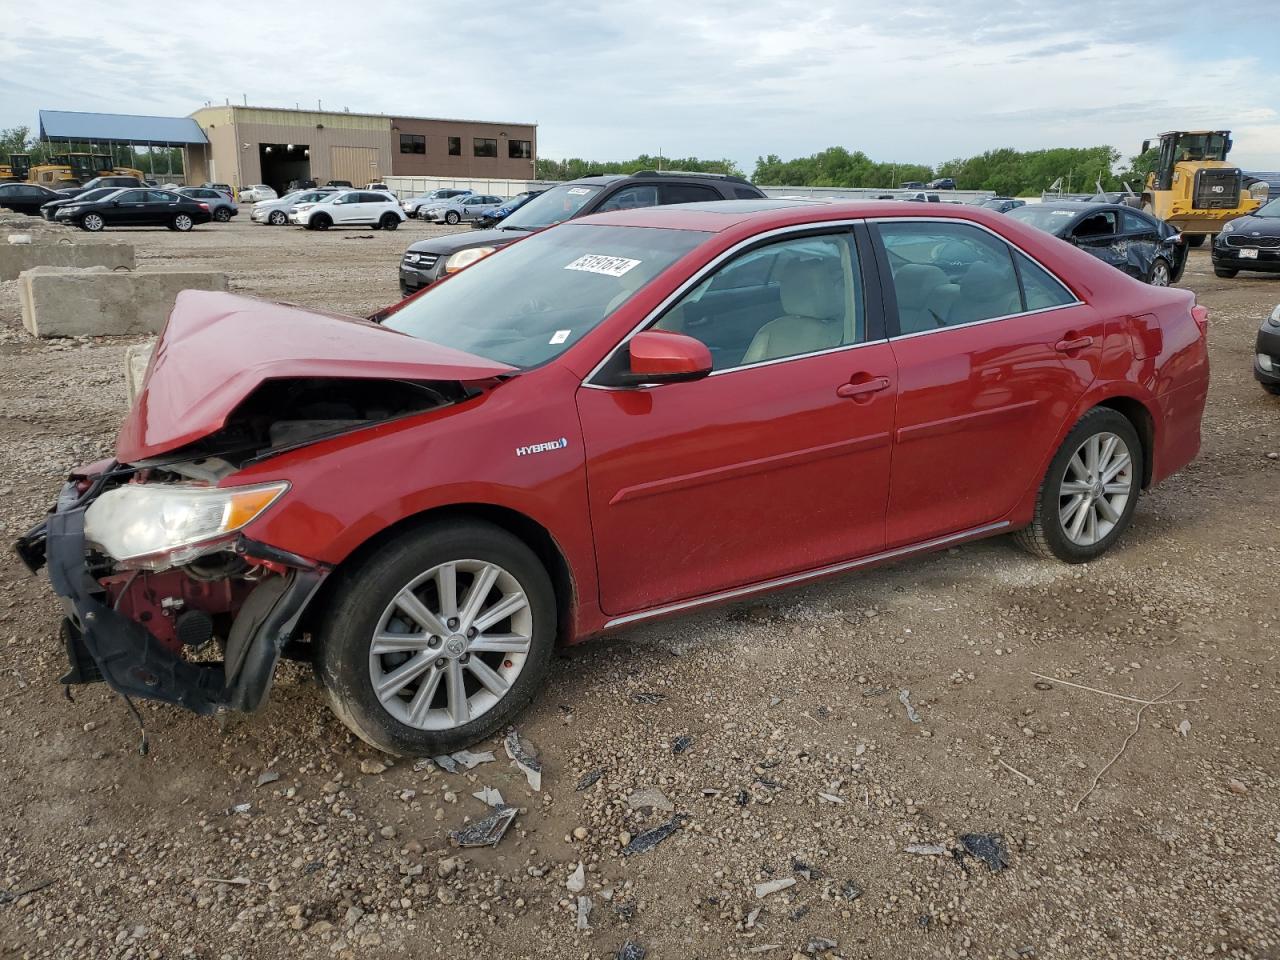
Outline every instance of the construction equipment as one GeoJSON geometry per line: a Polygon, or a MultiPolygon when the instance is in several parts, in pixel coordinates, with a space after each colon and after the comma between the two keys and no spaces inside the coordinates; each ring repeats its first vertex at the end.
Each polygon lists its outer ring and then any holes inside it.
{"type": "Polygon", "coordinates": [[[6,163],[0,163],[0,182],[21,182],[27,179],[31,166],[30,156],[26,154],[11,154],[6,163]]]}
{"type": "Polygon", "coordinates": [[[54,189],[79,186],[98,176],[113,174],[132,176],[143,179],[143,171],[133,168],[117,168],[110,154],[82,152],[50,155],[47,162],[30,167],[28,179],[32,182],[54,189]]]}
{"type": "MultiPolygon", "coordinates": [[[[1225,222],[1256,210],[1265,198],[1265,185],[1247,188],[1243,172],[1225,161],[1233,143],[1227,130],[1170,131],[1159,135],[1159,157],[1155,169],[1148,175],[1142,196],[1143,209],[1179,228],[1191,246],[1200,246],[1206,237],[1216,234],[1225,222]]],[[[1149,139],[1143,143],[1143,154],[1151,148],[1149,139]]]]}

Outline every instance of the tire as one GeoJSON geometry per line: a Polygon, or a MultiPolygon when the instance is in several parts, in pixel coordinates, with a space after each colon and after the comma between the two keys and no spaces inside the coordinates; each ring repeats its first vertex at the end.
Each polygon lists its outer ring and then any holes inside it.
{"type": "MultiPolygon", "coordinates": [[[[1070,563],[1087,562],[1103,554],[1118,540],[1130,523],[1140,492],[1145,454],[1136,430],[1126,417],[1110,408],[1096,407],[1084,415],[1066,437],[1050,465],[1037,496],[1034,516],[1031,525],[1013,535],[1018,544],[1033,555],[1070,563]],[[1104,487],[1078,469],[1088,466],[1088,447],[1095,438],[1100,440],[1100,452],[1105,452],[1112,437],[1124,446],[1129,454],[1128,465],[1117,474],[1117,479],[1104,487]],[[1085,493],[1064,491],[1064,482],[1079,487],[1091,485],[1092,489],[1085,493]],[[1063,521],[1073,524],[1079,520],[1079,533],[1075,536],[1063,521]],[[1106,503],[1114,519],[1106,517],[1100,502],[1106,503]],[[1084,497],[1073,512],[1069,508],[1076,497],[1084,497]],[[1079,452],[1080,458],[1075,468],[1071,467],[1079,452]],[[1116,487],[1112,493],[1106,493],[1108,487],[1116,487]],[[1090,526],[1095,537],[1090,540],[1090,526]]],[[[1117,461],[1112,459],[1109,467],[1114,468],[1117,461]]]]}
{"type": "Polygon", "coordinates": [[[105,222],[102,216],[96,213],[89,213],[81,218],[80,225],[83,229],[89,232],[99,232],[104,228],[105,222]]]}
{"type": "Polygon", "coordinates": [[[1261,383],[1262,389],[1269,394],[1275,396],[1280,396],[1280,384],[1261,383]]]}
{"type": "Polygon", "coordinates": [[[172,221],[172,228],[180,232],[188,232],[193,228],[194,222],[190,215],[180,213],[175,215],[172,221]]]}
{"type": "Polygon", "coordinates": [[[1188,235],[1186,239],[1188,246],[1192,248],[1197,248],[1203,246],[1207,236],[1203,234],[1188,235]]]}
{"type": "Polygon", "coordinates": [[[392,214],[387,213],[383,216],[379,222],[382,229],[393,231],[399,228],[400,222],[399,218],[392,214]]]}
{"type": "Polygon", "coordinates": [[[287,224],[288,220],[287,214],[281,210],[275,210],[270,213],[267,218],[267,222],[271,225],[280,226],[287,224]]]}
{"type": "Polygon", "coordinates": [[[1146,281],[1149,285],[1166,287],[1171,285],[1171,278],[1172,274],[1170,265],[1162,258],[1157,257],[1153,262],[1147,276],[1146,281]]]}
{"type": "Polygon", "coordinates": [[[341,577],[317,637],[316,671],[335,714],[366,743],[391,754],[430,757],[464,748],[508,725],[543,685],[551,661],[557,629],[554,591],[548,574],[530,548],[501,528],[478,521],[437,521],[399,535],[341,577]],[[487,625],[506,638],[492,643],[513,643],[511,635],[527,638],[524,651],[470,653],[468,644],[478,642],[464,633],[468,593],[481,571],[497,570],[479,605],[479,619],[502,603],[524,601],[510,616],[487,625]],[[447,630],[447,607],[440,602],[442,582],[450,582],[444,566],[453,564],[457,618],[451,622],[457,634],[431,634],[420,619],[412,621],[397,602],[406,595],[447,630]],[[373,654],[372,646],[377,633],[418,638],[391,646],[404,648],[373,654]],[[465,703],[466,720],[450,710],[453,703],[465,703]],[[417,663],[419,672],[396,677],[408,663],[417,663]],[[505,680],[510,684],[500,696],[489,687],[505,680]],[[461,679],[463,697],[454,697],[454,676],[461,679]],[[391,684],[381,700],[374,683],[391,684]]]}
{"type": "Polygon", "coordinates": [[[1239,271],[1237,269],[1224,267],[1214,266],[1214,273],[1216,277],[1229,279],[1237,276],[1239,271]]]}
{"type": "Polygon", "coordinates": [[[457,225],[460,221],[460,215],[455,211],[448,211],[445,215],[445,222],[450,225],[457,225]]]}
{"type": "Polygon", "coordinates": [[[225,207],[219,207],[213,211],[213,219],[221,223],[229,222],[231,218],[231,213],[229,209],[225,207]]]}
{"type": "Polygon", "coordinates": [[[318,214],[309,221],[308,226],[311,229],[319,230],[323,231],[328,229],[332,224],[331,218],[325,214],[318,214]]]}

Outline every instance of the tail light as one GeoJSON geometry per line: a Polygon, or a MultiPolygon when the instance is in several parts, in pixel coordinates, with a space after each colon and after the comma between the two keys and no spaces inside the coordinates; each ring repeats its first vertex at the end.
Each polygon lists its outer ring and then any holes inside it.
{"type": "Polygon", "coordinates": [[[1197,304],[1192,307],[1191,313],[1199,328],[1202,336],[1207,332],[1209,313],[1208,307],[1203,305],[1197,304]]]}
{"type": "Polygon", "coordinates": [[[198,207],[205,211],[209,211],[209,204],[202,202],[198,202],[198,207]]]}

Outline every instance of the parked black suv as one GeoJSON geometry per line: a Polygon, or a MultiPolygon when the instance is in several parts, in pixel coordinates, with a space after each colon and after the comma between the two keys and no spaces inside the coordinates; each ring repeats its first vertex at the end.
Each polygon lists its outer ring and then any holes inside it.
{"type": "Polygon", "coordinates": [[[132,175],[105,175],[91,179],[81,186],[72,188],[64,188],[57,191],[64,200],[74,198],[90,190],[111,187],[118,189],[140,187],[144,185],[142,181],[132,175]]]}
{"type": "Polygon", "coordinates": [[[505,217],[497,228],[420,240],[409,247],[401,261],[399,277],[401,292],[407,296],[476,261],[523,236],[571,218],[615,210],[679,203],[765,198],[764,194],[748,181],[736,176],[672,171],[643,171],[628,175],[589,176],[555,186],[505,217]]]}

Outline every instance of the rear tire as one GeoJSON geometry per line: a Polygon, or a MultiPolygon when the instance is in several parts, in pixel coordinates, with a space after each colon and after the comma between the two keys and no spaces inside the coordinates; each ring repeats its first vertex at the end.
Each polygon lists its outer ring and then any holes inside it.
{"type": "Polygon", "coordinates": [[[383,216],[380,221],[381,228],[387,230],[396,230],[400,224],[399,218],[392,214],[383,214],[383,216]]]}
{"type": "Polygon", "coordinates": [[[218,222],[225,223],[230,221],[231,217],[231,213],[229,209],[224,207],[218,207],[213,213],[213,218],[218,222]]]}
{"type": "Polygon", "coordinates": [[[1237,276],[1239,271],[1237,269],[1214,266],[1214,273],[1216,277],[1229,279],[1237,276]]]}
{"type": "Polygon", "coordinates": [[[1014,534],[1015,541],[1031,554],[1068,563],[1088,562],[1109,550],[1129,525],[1139,497],[1146,454],[1131,422],[1115,410],[1098,406],[1085,414],[1068,434],[1051,463],[1037,495],[1034,518],[1028,527],[1014,534]]]}
{"type": "Polygon", "coordinates": [[[190,215],[184,214],[176,214],[172,221],[172,228],[177,231],[182,232],[188,232],[193,228],[194,222],[190,215]]]}
{"type": "Polygon", "coordinates": [[[547,572],[527,545],[498,527],[480,521],[437,521],[401,534],[341,577],[317,637],[316,671],[335,714],[363,740],[381,751],[408,756],[433,756],[467,747],[508,725],[543,685],[550,665],[557,629],[554,591],[547,572]],[[525,602],[504,618],[481,626],[475,639],[467,629],[470,618],[480,627],[486,614],[521,596],[525,602]],[[492,569],[496,571],[476,606],[479,615],[467,617],[469,593],[482,574],[492,569]],[[423,621],[432,618],[444,629],[435,635],[423,621]],[[471,652],[471,645],[488,643],[485,652],[471,652]],[[391,651],[374,652],[375,641],[391,651]],[[442,601],[448,595],[456,601],[452,608],[442,601]],[[524,641],[523,653],[509,645],[524,641]],[[459,715],[450,711],[453,704],[462,704],[459,715]],[[493,693],[492,683],[505,692],[493,693]]]}

